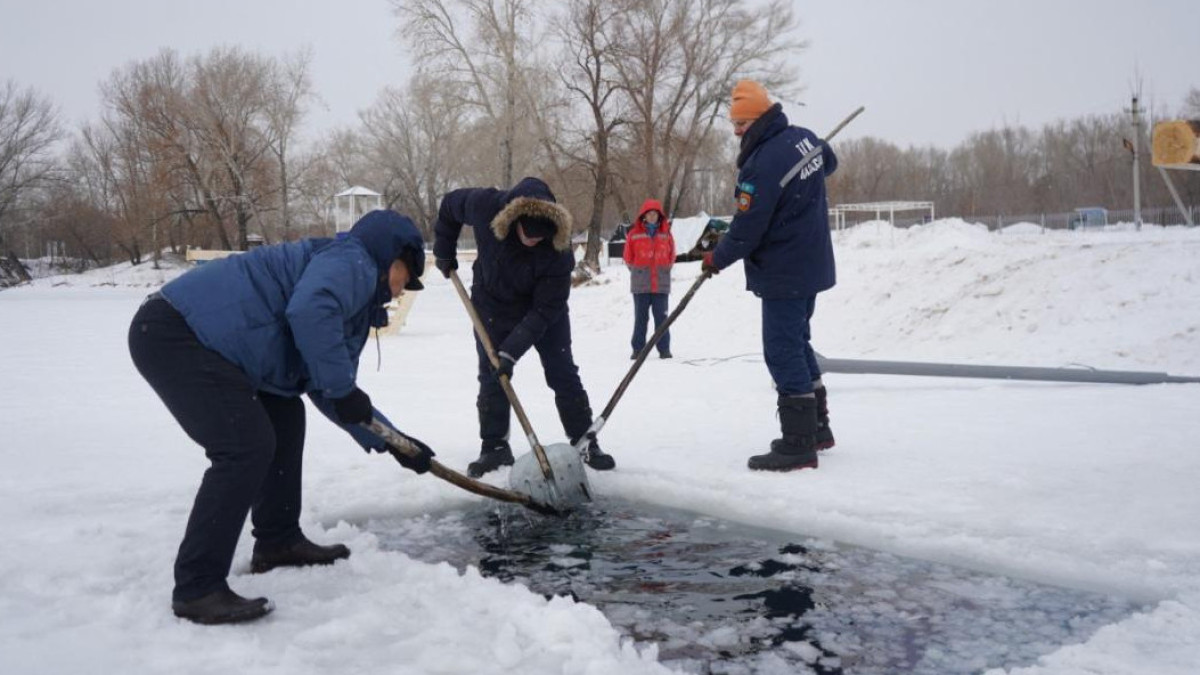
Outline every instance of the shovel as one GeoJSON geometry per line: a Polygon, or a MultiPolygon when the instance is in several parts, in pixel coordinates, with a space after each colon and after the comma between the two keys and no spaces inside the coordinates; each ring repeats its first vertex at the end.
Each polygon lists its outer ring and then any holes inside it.
{"type": "Polygon", "coordinates": [[[603,427],[620,399],[643,364],[649,354],[675,320],[687,306],[703,282],[712,276],[712,272],[703,272],[692,285],[674,309],[656,330],[638,354],[636,359],[601,413],[593,422],[586,433],[579,439],[574,447],[575,451],[582,455],[589,443],[603,427]]]}
{"type": "MultiPolygon", "coordinates": [[[[447,467],[435,460],[430,459],[430,473],[454,485],[472,493],[506,502],[519,504],[543,515],[563,515],[559,510],[548,504],[536,501],[529,495],[507,490],[469,478],[447,467]]],[[[408,439],[374,417],[370,423],[363,426],[384,439],[388,445],[388,451],[394,456],[403,455],[414,458],[420,454],[420,450],[411,444],[408,439]]]]}
{"type": "MultiPolygon", "coordinates": [[[[533,431],[531,424],[507,376],[500,376],[498,380],[519,420],[532,449],[532,454],[523,455],[517,459],[510,473],[510,488],[529,496],[532,500],[559,510],[566,510],[592,500],[580,454],[568,444],[564,443],[543,447],[533,431]]],[[[450,270],[450,277],[471,319],[475,331],[493,368],[499,368],[499,359],[483,324],[456,271],[450,270]]]]}

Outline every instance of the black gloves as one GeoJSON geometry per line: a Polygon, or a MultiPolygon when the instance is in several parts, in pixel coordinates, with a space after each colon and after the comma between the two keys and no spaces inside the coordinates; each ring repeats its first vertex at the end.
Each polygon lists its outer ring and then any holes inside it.
{"type": "Polygon", "coordinates": [[[366,424],[371,421],[373,413],[372,403],[368,395],[356,387],[347,395],[332,401],[335,414],[340,422],[347,425],[358,424],[366,424]]]}
{"type": "Polygon", "coordinates": [[[445,278],[449,279],[451,272],[458,269],[458,263],[456,258],[437,258],[435,261],[435,265],[445,278]]]}
{"type": "Polygon", "coordinates": [[[710,251],[703,256],[701,267],[702,271],[715,275],[719,273],[720,271],[713,262],[713,252],[710,251]]]}
{"type": "Polygon", "coordinates": [[[400,436],[411,445],[411,449],[407,452],[388,444],[385,449],[404,467],[418,474],[423,474],[429,470],[431,460],[435,455],[434,451],[418,439],[396,432],[400,436]],[[417,451],[416,457],[407,453],[417,451]]]}
{"type": "Polygon", "coordinates": [[[511,380],[513,374],[513,370],[516,361],[512,356],[505,352],[498,352],[498,359],[499,364],[496,370],[497,377],[504,376],[511,380]]]}

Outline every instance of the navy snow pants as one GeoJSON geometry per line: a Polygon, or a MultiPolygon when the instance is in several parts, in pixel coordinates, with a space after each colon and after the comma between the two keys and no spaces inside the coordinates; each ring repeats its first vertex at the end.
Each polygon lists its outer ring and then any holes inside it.
{"type": "Polygon", "coordinates": [[[190,601],[226,587],[233,556],[248,513],[252,513],[253,535],[263,547],[285,546],[301,536],[298,519],[301,505],[301,478],[306,413],[301,399],[257,391],[242,370],[200,343],[182,316],[164,299],[154,295],[137,311],[128,334],[132,361],[190,438],[203,447],[211,465],[203,475],[175,562],[173,601],[190,601]]]}
{"type": "Polygon", "coordinates": [[[816,295],[797,298],[777,299],[762,298],[762,335],[765,361],[780,396],[796,396],[814,392],[814,381],[822,377],[811,343],[811,329],[810,322],[814,312],[816,295]]]}
{"type": "MultiPolygon", "coordinates": [[[[650,315],[653,314],[655,330],[665,322],[668,312],[668,305],[669,295],[662,293],[634,293],[634,326],[631,344],[634,353],[639,353],[644,347],[647,341],[647,333],[650,315]]],[[[663,335],[656,346],[660,354],[670,353],[670,333],[668,329],[663,335]]]]}

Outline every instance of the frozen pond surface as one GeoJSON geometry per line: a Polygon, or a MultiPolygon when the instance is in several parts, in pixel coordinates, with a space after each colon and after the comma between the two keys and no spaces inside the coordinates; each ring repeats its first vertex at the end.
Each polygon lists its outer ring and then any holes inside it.
{"type": "Polygon", "coordinates": [[[564,520],[537,517],[509,507],[488,507],[399,521],[375,521],[371,525],[384,546],[423,561],[477,566],[484,575],[522,584],[541,594],[570,596],[598,607],[621,632],[641,644],[657,644],[661,662],[689,673],[954,674],[1028,665],[1064,644],[1083,642],[1101,626],[1121,620],[1141,607],[1119,598],[1031,583],[657,507],[604,499],[564,520]]]}

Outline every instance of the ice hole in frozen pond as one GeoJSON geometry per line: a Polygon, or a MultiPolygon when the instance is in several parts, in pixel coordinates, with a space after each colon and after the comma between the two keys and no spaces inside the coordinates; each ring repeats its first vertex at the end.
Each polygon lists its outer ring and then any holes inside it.
{"type": "Polygon", "coordinates": [[[384,548],[401,551],[417,560],[477,566],[485,576],[518,583],[546,596],[565,595],[598,607],[617,629],[640,644],[656,643],[662,663],[689,673],[742,673],[775,672],[834,674],[927,673],[941,675],[1026,666],[1063,645],[1084,642],[1101,626],[1118,621],[1143,607],[1120,598],[1033,583],[735,523],[693,513],[604,498],[564,519],[542,518],[513,507],[482,505],[471,510],[370,524],[384,548]]]}

